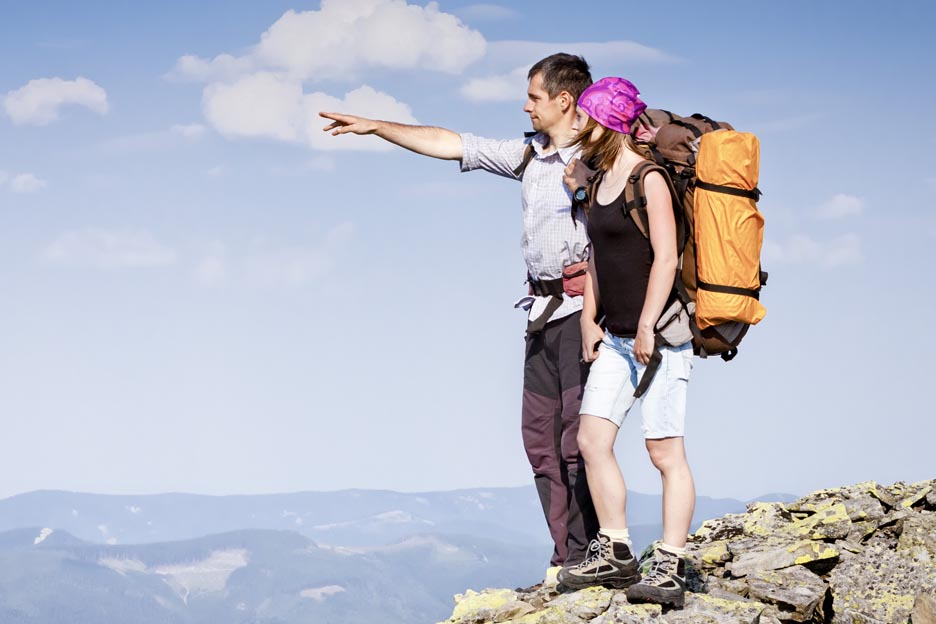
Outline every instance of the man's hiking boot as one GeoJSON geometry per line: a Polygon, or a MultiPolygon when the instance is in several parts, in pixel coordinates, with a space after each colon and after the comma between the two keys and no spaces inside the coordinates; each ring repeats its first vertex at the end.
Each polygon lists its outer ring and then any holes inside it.
{"type": "Polygon", "coordinates": [[[588,548],[588,557],[581,564],[562,568],[557,576],[560,585],[574,589],[579,589],[591,586],[601,585],[621,589],[625,588],[637,582],[640,578],[637,562],[626,542],[612,539],[600,533],[597,538],[591,541],[588,548]]]}
{"type": "Polygon", "coordinates": [[[684,606],[686,584],[685,571],[685,561],[677,554],[658,548],[655,553],[650,570],[637,584],[630,586],[627,590],[626,595],[628,602],[648,602],[680,608],[684,606]]]}

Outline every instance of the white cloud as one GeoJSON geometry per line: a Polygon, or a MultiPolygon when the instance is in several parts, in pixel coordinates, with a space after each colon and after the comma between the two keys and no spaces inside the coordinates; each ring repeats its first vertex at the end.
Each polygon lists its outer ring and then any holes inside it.
{"type": "Polygon", "coordinates": [[[285,73],[297,81],[332,79],[347,79],[364,68],[423,69],[457,74],[484,55],[486,42],[480,33],[466,26],[453,15],[440,11],[437,2],[430,2],[424,7],[401,0],[322,0],[320,11],[286,11],[261,37],[245,56],[219,55],[209,60],[189,55],[180,58],[169,77],[202,81],[228,80],[256,71],[273,71],[285,73]]]}
{"type": "Polygon", "coordinates": [[[581,55],[592,65],[603,62],[618,65],[629,62],[644,63],[675,63],[681,60],[660,50],[630,41],[559,43],[513,40],[488,42],[488,51],[485,59],[487,68],[514,68],[507,72],[472,78],[460,88],[461,95],[472,101],[515,101],[524,99],[527,86],[527,74],[531,66],[541,59],[559,52],[581,55]]]}
{"type": "Polygon", "coordinates": [[[108,114],[109,107],[105,90],[86,78],[80,77],[70,82],[59,78],[46,78],[33,80],[18,90],[11,91],[3,98],[3,106],[7,114],[15,124],[45,125],[59,119],[59,109],[66,105],[76,105],[85,107],[100,115],[108,114]]]}
{"type": "Polygon", "coordinates": [[[481,3],[458,8],[455,12],[459,17],[466,20],[489,21],[503,21],[517,18],[521,15],[515,10],[505,6],[495,4],[481,3]]]}
{"type": "Polygon", "coordinates": [[[852,216],[860,215],[864,209],[865,203],[863,199],[856,196],[844,194],[837,194],[817,208],[815,217],[824,220],[837,220],[852,216]]]}
{"type": "Polygon", "coordinates": [[[219,83],[208,86],[203,95],[203,112],[208,122],[219,132],[228,137],[256,137],[271,138],[284,141],[298,141],[304,120],[302,84],[284,79],[276,74],[258,73],[243,78],[233,84],[219,83]]]}
{"type": "Polygon", "coordinates": [[[168,78],[181,81],[208,82],[216,80],[227,80],[234,79],[257,69],[256,63],[249,57],[236,58],[228,54],[221,54],[208,61],[192,55],[186,55],[179,58],[173,70],[168,74],[168,78]]]}
{"type": "Polygon", "coordinates": [[[132,230],[109,230],[97,228],[86,228],[65,233],[42,250],[41,255],[46,262],[57,266],[102,269],[109,270],[143,268],[154,268],[172,265],[177,261],[177,253],[173,249],[158,242],[149,232],[132,230]]]}
{"type": "Polygon", "coordinates": [[[204,125],[197,123],[193,123],[189,124],[176,124],[171,127],[170,130],[173,134],[189,139],[197,139],[202,137],[206,134],[207,129],[204,125]]]}
{"type": "Polygon", "coordinates": [[[359,150],[382,151],[393,149],[387,142],[375,138],[350,135],[335,138],[321,130],[328,122],[317,115],[321,111],[340,111],[367,117],[392,119],[405,123],[416,123],[409,107],[386,94],[364,86],[348,93],[341,99],[320,92],[304,93],[300,84],[280,75],[269,73],[256,73],[229,84],[216,83],[206,88],[203,97],[203,112],[208,123],[221,134],[229,138],[262,138],[302,144],[319,150],[359,150]]]}
{"type": "Polygon", "coordinates": [[[581,55],[591,64],[606,62],[613,63],[617,66],[628,63],[669,63],[680,62],[679,58],[666,53],[661,50],[631,41],[622,40],[603,42],[582,42],[560,43],[514,40],[488,42],[487,57],[493,61],[498,61],[509,67],[525,64],[530,65],[547,56],[560,52],[581,55]]]}
{"type": "Polygon", "coordinates": [[[461,87],[460,91],[463,96],[472,101],[517,101],[524,100],[528,82],[527,77],[529,66],[522,66],[509,73],[473,79],[461,87]]]}
{"type": "Polygon", "coordinates": [[[227,173],[227,168],[223,165],[216,165],[205,172],[210,177],[216,178],[225,176],[227,173]]]}
{"type": "Polygon", "coordinates": [[[856,264],[861,261],[861,240],[857,233],[849,233],[823,242],[817,241],[807,235],[799,234],[793,236],[783,243],[777,243],[765,240],[762,256],[766,267],[772,263],[785,264],[805,264],[826,268],[833,268],[856,264]]]}
{"type": "Polygon", "coordinates": [[[10,180],[10,188],[13,192],[20,193],[31,193],[39,191],[47,186],[47,182],[30,173],[24,173],[13,176],[10,180]]]}
{"type": "Polygon", "coordinates": [[[324,240],[318,246],[297,246],[261,249],[248,254],[245,263],[245,271],[248,282],[260,286],[302,286],[324,275],[335,266],[337,256],[342,248],[353,235],[354,227],[352,223],[347,222],[336,226],[327,232],[324,240]]]}

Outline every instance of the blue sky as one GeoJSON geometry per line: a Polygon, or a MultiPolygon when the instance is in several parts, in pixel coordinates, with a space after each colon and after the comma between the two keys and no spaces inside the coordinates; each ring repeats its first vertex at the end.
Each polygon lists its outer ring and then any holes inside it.
{"type": "MultiPolygon", "coordinates": [[[[692,18],[678,19],[630,2],[490,4],[349,0],[342,2],[45,2],[0,4],[0,322],[5,330],[0,351],[0,497],[40,488],[107,492],[255,493],[356,487],[421,490],[525,484],[531,480],[518,433],[524,317],[510,305],[523,291],[518,184],[479,173],[460,175],[455,164],[420,158],[371,138],[327,137],[313,113],[326,107],[500,137],[518,136],[530,127],[523,106],[526,67],[556,50],[586,54],[595,76],[621,75],[633,80],[651,106],[725,119],[761,138],[761,208],[768,219],[763,264],[772,277],[763,297],[769,315],[748,336],[735,362],[698,361],[691,384],[687,443],[700,494],[749,498],[771,491],[797,492],[858,481],[934,478],[930,323],[936,218],[928,207],[936,187],[932,68],[936,55],[927,29],[936,12],[927,2],[716,3],[702,10],[678,3],[692,18]]],[[[641,442],[637,413],[622,428],[617,450],[630,487],[649,493],[660,488],[641,442]]]]}

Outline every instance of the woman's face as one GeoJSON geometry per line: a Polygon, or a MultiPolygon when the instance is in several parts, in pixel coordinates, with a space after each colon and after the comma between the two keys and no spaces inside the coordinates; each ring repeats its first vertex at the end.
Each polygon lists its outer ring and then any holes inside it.
{"type": "MultiPolygon", "coordinates": [[[[576,107],[576,114],[572,124],[572,130],[576,133],[581,132],[585,127],[590,119],[587,113],[579,107],[576,107]]],[[[598,140],[604,132],[604,128],[600,124],[596,124],[587,140],[590,144],[598,140]]]]}
{"type": "Polygon", "coordinates": [[[576,109],[576,113],[571,128],[576,133],[580,133],[585,126],[588,120],[588,116],[581,108],[577,106],[576,109]]]}

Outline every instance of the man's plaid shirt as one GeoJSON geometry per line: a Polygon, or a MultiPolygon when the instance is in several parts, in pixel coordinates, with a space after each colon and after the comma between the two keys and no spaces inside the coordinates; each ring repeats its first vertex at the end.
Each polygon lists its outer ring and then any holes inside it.
{"type": "MultiPolygon", "coordinates": [[[[529,139],[501,140],[486,139],[469,134],[461,134],[463,154],[460,168],[463,172],[481,169],[510,179],[518,179],[513,172],[521,163],[528,143],[533,146],[535,155],[521,175],[523,222],[521,245],[528,272],[533,279],[544,280],[560,278],[563,267],[586,259],[588,241],[583,212],[578,212],[576,223],[571,218],[571,194],[562,181],[564,169],[578,154],[577,147],[565,147],[546,153],[549,137],[541,133],[529,139]]],[[[551,316],[552,321],[562,318],[582,309],[582,297],[570,297],[565,294],[563,303],[551,316]]],[[[532,302],[528,317],[532,320],[541,316],[549,297],[526,297],[518,302],[518,308],[532,302]]]]}

